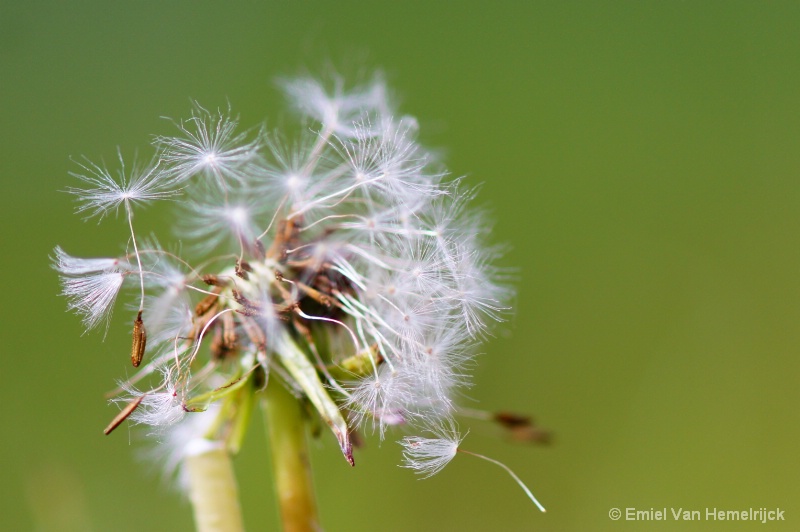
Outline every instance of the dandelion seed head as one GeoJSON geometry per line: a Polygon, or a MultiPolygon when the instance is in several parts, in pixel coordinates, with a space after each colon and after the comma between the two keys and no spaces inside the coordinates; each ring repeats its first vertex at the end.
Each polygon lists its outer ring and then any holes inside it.
{"type": "MultiPolygon", "coordinates": [[[[139,401],[129,420],[151,427],[157,438],[185,442],[195,437],[231,438],[246,398],[267,386],[284,384],[308,403],[331,430],[348,460],[352,459],[348,434],[357,429],[373,430],[382,438],[398,424],[409,430],[434,429],[435,438],[408,437],[403,442],[409,467],[429,476],[450,461],[461,439],[450,422],[461,390],[467,386],[477,343],[505,313],[509,294],[494,263],[499,253],[483,244],[488,229],[483,216],[471,213],[475,192],[447,175],[437,157],[417,140],[417,120],[399,113],[381,76],[351,87],[335,76],[326,82],[304,77],[282,82],[291,104],[302,116],[303,131],[296,140],[258,128],[240,132],[238,118],[227,111],[209,111],[196,104],[188,119],[175,121],[176,135],[155,138],[155,163],[127,170],[121,159],[117,178],[103,166],[85,162],[76,176],[84,188],[73,189],[82,211],[101,218],[123,206],[127,218],[125,255],[81,260],[56,247],[53,259],[70,309],[81,315],[87,329],[109,320],[123,282],[137,280],[140,292],[129,308],[140,330],[137,346],[147,340],[140,371],[122,385],[121,402],[139,401]],[[144,204],[171,198],[178,214],[173,228],[179,243],[163,247],[156,238],[137,236],[138,209],[144,204]],[[204,421],[205,436],[188,420],[201,412],[204,421]],[[211,414],[222,403],[224,414],[211,414]]],[[[183,454],[175,450],[164,453],[172,470],[183,454]]]]}

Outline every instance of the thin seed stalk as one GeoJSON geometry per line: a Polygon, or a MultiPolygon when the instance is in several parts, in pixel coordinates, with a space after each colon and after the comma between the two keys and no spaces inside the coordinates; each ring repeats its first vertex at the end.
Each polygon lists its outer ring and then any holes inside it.
{"type": "Polygon", "coordinates": [[[193,509],[197,532],[244,532],[236,482],[230,456],[222,442],[198,439],[189,443],[186,461],[189,475],[190,488],[189,493],[193,509]]]}
{"type": "Polygon", "coordinates": [[[284,532],[317,532],[320,528],[309,460],[308,445],[303,415],[299,402],[287,390],[282,383],[272,378],[265,392],[264,409],[268,436],[270,441],[273,469],[278,501],[284,532]]]}

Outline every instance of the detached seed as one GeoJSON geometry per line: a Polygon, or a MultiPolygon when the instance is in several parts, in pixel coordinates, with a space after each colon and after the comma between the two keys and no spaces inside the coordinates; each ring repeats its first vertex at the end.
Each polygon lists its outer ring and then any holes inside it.
{"type": "Polygon", "coordinates": [[[115,429],[126,419],[130,416],[140,404],[146,395],[141,396],[137,397],[132,401],[122,410],[119,413],[104,430],[104,434],[107,435],[111,433],[115,429]]]}

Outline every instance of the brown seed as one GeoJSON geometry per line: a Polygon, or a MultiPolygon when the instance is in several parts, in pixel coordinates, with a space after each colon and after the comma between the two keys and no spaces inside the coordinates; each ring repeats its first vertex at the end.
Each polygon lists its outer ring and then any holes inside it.
{"type": "Polygon", "coordinates": [[[272,258],[281,262],[285,262],[287,258],[287,250],[293,245],[300,228],[299,224],[299,220],[287,219],[279,222],[277,228],[272,244],[266,254],[266,258],[272,258]]]}
{"type": "Polygon", "coordinates": [[[266,250],[263,243],[258,239],[256,239],[254,243],[254,247],[259,259],[264,259],[266,254],[266,250]]]}
{"type": "Polygon", "coordinates": [[[214,359],[218,360],[224,358],[226,351],[224,344],[222,331],[219,327],[215,327],[210,347],[210,350],[214,359]]]}
{"type": "Polygon", "coordinates": [[[224,287],[228,285],[229,281],[226,279],[221,279],[217,276],[212,274],[202,275],[201,279],[208,285],[211,286],[224,287]]]}
{"type": "Polygon", "coordinates": [[[218,299],[218,295],[221,290],[222,289],[218,287],[213,290],[214,293],[208,295],[197,304],[195,308],[195,312],[197,316],[202,316],[211,309],[218,299]]]}
{"type": "Polygon", "coordinates": [[[220,336],[215,335],[210,346],[211,353],[214,360],[219,360],[228,359],[236,355],[238,351],[237,346],[229,347],[220,339],[220,336]]]}
{"type": "Polygon", "coordinates": [[[146,330],[142,318],[142,311],[139,311],[134,323],[132,339],[131,359],[133,367],[138,367],[142,361],[145,352],[146,344],[146,330]]]}
{"type": "Polygon", "coordinates": [[[142,401],[146,395],[141,396],[137,397],[122,409],[119,413],[109,424],[104,430],[104,434],[107,435],[111,433],[115,429],[128,417],[132,414],[142,401]]]}
{"type": "Polygon", "coordinates": [[[279,257],[281,253],[282,249],[284,245],[284,236],[285,228],[287,221],[282,220],[278,223],[275,236],[270,247],[265,254],[267,258],[271,258],[275,259],[279,257]]]}
{"type": "Polygon", "coordinates": [[[525,443],[530,443],[543,445],[547,445],[551,443],[553,438],[552,432],[532,426],[521,426],[517,427],[509,428],[509,436],[512,440],[525,443]]]}
{"type": "Polygon", "coordinates": [[[533,426],[533,419],[529,416],[506,411],[501,411],[494,413],[493,417],[495,421],[506,428],[525,427],[533,426]]]}
{"type": "Polygon", "coordinates": [[[234,349],[238,343],[238,336],[236,332],[236,324],[233,315],[227,313],[222,316],[223,332],[223,343],[227,349],[234,349]]]}
{"type": "Polygon", "coordinates": [[[212,304],[209,308],[208,311],[192,320],[192,328],[186,338],[188,340],[192,341],[196,340],[203,331],[208,323],[213,318],[217,308],[217,306],[212,304]]]}
{"type": "Polygon", "coordinates": [[[252,272],[252,268],[249,263],[241,259],[238,259],[235,266],[235,274],[239,277],[247,281],[249,277],[248,272],[252,272]]]}
{"type": "Polygon", "coordinates": [[[332,299],[326,294],[299,281],[295,281],[295,285],[303,291],[307,295],[323,306],[328,307],[332,307],[332,299]]]}
{"type": "Polygon", "coordinates": [[[257,315],[263,311],[263,306],[259,303],[248,298],[236,289],[232,289],[232,295],[236,302],[242,306],[244,311],[251,313],[245,315],[257,315]]]}
{"type": "Polygon", "coordinates": [[[264,332],[256,322],[250,318],[245,316],[245,317],[239,320],[245,333],[248,337],[251,343],[255,345],[258,350],[264,352],[266,349],[266,337],[264,332]]]}

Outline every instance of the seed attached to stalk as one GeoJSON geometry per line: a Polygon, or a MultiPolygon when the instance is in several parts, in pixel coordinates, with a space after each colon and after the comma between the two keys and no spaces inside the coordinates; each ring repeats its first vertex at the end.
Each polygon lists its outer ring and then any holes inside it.
{"type": "Polygon", "coordinates": [[[257,255],[260,260],[265,258],[266,254],[266,249],[261,241],[262,240],[256,239],[254,242],[254,246],[253,246],[257,255]]]}
{"type": "Polygon", "coordinates": [[[249,280],[249,272],[253,271],[251,266],[248,262],[241,259],[237,259],[234,270],[236,275],[244,280],[249,280]]]}
{"type": "Polygon", "coordinates": [[[146,347],[146,338],[147,340],[146,330],[142,318],[142,311],[140,310],[134,322],[132,340],[131,359],[133,367],[138,367],[142,362],[146,347]]]}
{"type": "Polygon", "coordinates": [[[212,274],[206,274],[201,277],[201,280],[209,286],[224,287],[228,286],[229,282],[227,279],[220,278],[219,276],[212,274]]]}
{"type": "Polygon", "coordinates": [[[216,287],[213,291],[213,293],[208,295],[197,304],[195,308],[195,313],[197,316],[201,316],[207,313],[217,301],[218,295],[222,290],[220,287],[216,287]]]}

